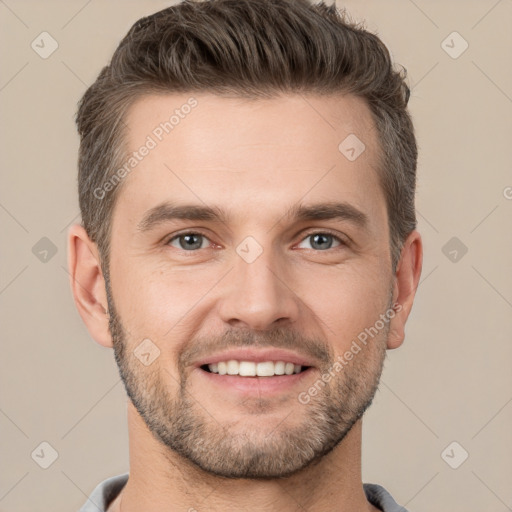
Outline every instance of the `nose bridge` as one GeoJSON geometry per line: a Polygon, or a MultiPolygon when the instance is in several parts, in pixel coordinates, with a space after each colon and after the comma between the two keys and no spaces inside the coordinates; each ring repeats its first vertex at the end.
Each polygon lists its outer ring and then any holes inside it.
{"type": "Polygon", "coordinates": [[[263,246],[252,237],[247,237],[236,248],[233,260],[233,270],[229,274],[230,285],[226,291],[221,308],[221,314],[224,321],[233,325],[242,324],[251,329],[260,330],[268,329],[276,321],[284,321],[295,322],[298,316],[298,309],[297,298],[286,283],[287,275],[282,272],[283,262],[270,246],[263,246]]]}

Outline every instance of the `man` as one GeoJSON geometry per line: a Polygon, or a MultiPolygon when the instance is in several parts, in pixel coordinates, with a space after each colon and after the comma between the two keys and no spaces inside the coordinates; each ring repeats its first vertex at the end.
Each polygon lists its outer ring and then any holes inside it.
{"type": "Polygon", "coordinates": [[[421,272],[422,246],[416,227],[414,203],[417,148],[407,105],[409,93],[402,73],[394,70],[386,46],[374,35],[349,23],[333,6],[312,5],[305,0],[216,0],[181,3],[138,21],[121,42],[111,61],[81,99],[77,119],[80,136],[79,195],[83,224],[71,227],[69,235],[69,262],[76,305],[93,338],[104,347],[112,347],[128,396],[130,472],[102,482],[92,493],[81,512],[241,511],[404,511],[383,487],[361,482],[361,419],[376,393],[387,349],[400,347],[421,272]]]}

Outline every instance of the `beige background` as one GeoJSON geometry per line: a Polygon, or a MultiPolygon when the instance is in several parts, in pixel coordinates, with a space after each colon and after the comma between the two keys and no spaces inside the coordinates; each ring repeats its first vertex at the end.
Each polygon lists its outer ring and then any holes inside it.
{"type": "MultiPolygon", "coordinates": [[[[381,35],[397,61],[408,69],[412,92],[410,104],[420,145],[418,196],[419,226],[425,241],[424,271],[403,347],[389,354],[380,389],[364,423],[363,480],[383,485],[412,512],[498,512],[512,510],[512,271],[512,154],[512,73],[510,65],[512,42],[512,1],[351,0],[343,3],[357,20],[366,19],[367,27],[381,35]],[[445,52],[441,43],[455,30],[467,41],[470,47],[455,60],[445,52]],[[457,469],[452,469],[440,455],[453,440],[459,443],[448,460],[457,462],[465,449],[470,457],[457,469]],[[454,236],[469,249],[455,263],[444,245],[454,236]]],[[[0,0],[2,69],[0,83],[2,184],[0,191],[0,219],[3,234],[0,292],[2,330],[0,415],[1,447],[0,512],[63,512],[78,509],[99,481],[128,470],[125,394],[111,351],[98,346],[89,336],[72,303],[66,268],[66,228],[79,218],[75,186],[78,139],[73,122],[77,102],[134,20],[169,5],[167,1],[48,1],[0,0]],[[42,31],[48,31],[60,46],[48,59],[42,59],[30,46],[42,31]],[[30,456],[44,440],[58,452],[58,459],[44,470],[30,456]],[[31,250],[43,237],[50,239],[58,251],[44,263],[31,250]]],[[[464,41],[453,35],[445,42],[459,52],[464,41]]]]}

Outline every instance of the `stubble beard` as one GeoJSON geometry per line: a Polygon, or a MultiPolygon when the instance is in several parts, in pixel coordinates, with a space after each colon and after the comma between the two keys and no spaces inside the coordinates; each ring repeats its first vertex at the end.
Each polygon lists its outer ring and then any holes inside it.
{"type": "MultiPolygon", "coordinates": [[[[290,476],[317,462],[339,445],[371,404],[377,390],[384,363],[389,325],[376,336],[340,371],[305,405],[300,405],[299,413],[293,412],[293,426],[286,416],[291,414],[283,407],[281,420],[270,430],[251,428],[250,420],[242,427],[226,422],[222,425],[208,413],[208,404],[202,403],[201,398],[192,396],[188,390],[187,374],[179,371],[179,391],[172,397],[165,382],[172,381],[172,375],[164,368],[144,367],[134,355],[135,340],[128,340],[122,323],[115,309],[107,281],[107,296],[110,316],[109,325],[113,342],[115,359],[128,396],[154,437],[167,448],[209,474],[226,478],[269,479],[290,476]],[[303,417],[297,420],[298,413],[303,417]]],[[[264,400],[253,406],[250,414],[264,414],[272,406],[272,402],[264,400]]],[[[324,352],[326,361],[319,370],[318,378],[333,368],[334,360],[324,352]]],[[[302,343],[295,332],[295,338],[300,340],[295,347],[315,346],[317,351],[326,344],[313,340],[302,343]]],[[[278,339],[289,339],[288,332],[279,330],[272,333],[273,346],[278,339]]],[[[223,337],[223,346],[230,346],[223,337]]]]}

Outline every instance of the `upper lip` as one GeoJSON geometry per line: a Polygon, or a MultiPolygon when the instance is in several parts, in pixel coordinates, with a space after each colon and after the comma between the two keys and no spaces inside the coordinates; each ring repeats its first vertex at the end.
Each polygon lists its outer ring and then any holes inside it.
{"type": "Polygon", "coordinates": [[[307,366],[314,366],[313,361],[309,358],[292,351],[281,349],[270,348],[262,349],[247,348],[243,349],[237,348],[216,353],[205,357],[197,361],[196,366],[199,367],[206,365],[230,360],[258,362],[277,361],[289,362],[296,365],[307,366]]]}

